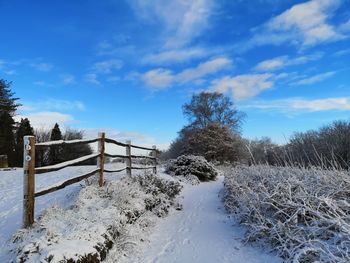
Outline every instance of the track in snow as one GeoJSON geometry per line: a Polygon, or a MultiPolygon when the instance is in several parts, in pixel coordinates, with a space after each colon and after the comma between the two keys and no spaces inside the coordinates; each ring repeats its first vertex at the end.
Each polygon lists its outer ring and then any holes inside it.
{"type": "Polygon", "coordinates": [[[221,201],[220,192],[223,187],[223,179],[221,176],[217,181],[193,186],[186,185],[183,191],[183,210],[173,214],[159,222],[150,237],[150,243],[144,247],[138,259],[132,258],[127,262],[164,263],[180,262],[182,263],[199,262],[203,263],[208,262],[236,262],[243,263],[264,262],[275,263],[283,261],[275,255],[269,254],[262,250],[242,243],[243,229],[237,226],[233,226],[233,222],[228,216],[221,201]]]}

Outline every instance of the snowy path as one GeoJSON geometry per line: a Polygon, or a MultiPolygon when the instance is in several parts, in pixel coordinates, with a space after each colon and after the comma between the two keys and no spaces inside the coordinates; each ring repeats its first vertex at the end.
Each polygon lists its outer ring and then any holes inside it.
{"type": "Polygon", "coordinates": [[[264,262],[274,263],[283,262],[281,259],[264,251],[242,243],[243,232],[242,228],[233,226],[233,222],[228,216],[224,208],[219,195],[223,185],[223,179],[221,176],[218,181],[192,186],[186,186],[183,192],[183,211],[179,211],[160,221],[155,228],[150,238],[150,243],[144,247],[138,259],[131,258],[129,262],[165,263],[180,262],[182,263],[199,262],[203,263],[208,262],[237,262],[241,263],[264,262]]]}

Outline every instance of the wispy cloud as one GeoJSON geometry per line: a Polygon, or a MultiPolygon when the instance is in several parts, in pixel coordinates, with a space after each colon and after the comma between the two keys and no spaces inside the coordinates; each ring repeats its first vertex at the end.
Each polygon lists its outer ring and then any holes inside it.
{"type": "Polygon", "coordinates": [[[263,74],[252,74],[233,76],[235,77],[228,76],[212,81],[211,89],[221,93],[225,93],[230,92],[236,100],[243,99],[255,96],[265,90],[272,88],[274,83],[274,75],[269,73],[263,74]]]}
{"type": "Polygon", "coordinates": [[[184,70],[177,75],[176,78],[179,82],[184,83],[194,80],[219,71],[231,65],[232,64],[231,60],[225,57],[219,57],[199,64],[197,67],[193,68],[189,68],[184,70]]]}
{"type": "Polygon", "coordinates": [[[85,75],[85,81],[92,84],[100,86],[103,84],[96,78],[98,77],[97,74],[93,73],[89,73],[85,75]]]}
{"type": "Polygon", "coordinates": [[[172,63],[181,63],[189,61],[195,59],[206,57],[211,55],[211,54],[210,50],[208,50],[201,48],[182,48],[180,49],[174,49],[162,51],[158,53],[156,53],[150,54],[145,56],[142,60],[143,63],[148,64],[160,65],[172,63]]]}
{"type": "Polygon", "coordinates": [[[69,85],[74,84],[76,83],[76,79],[74,75],[68,74],[65,74],[61,75],[61,78],[64,85],[69,85]]]}
{"type": "Polygon", "coordinates": [[[350,18],[348,21],[344,23],[340,26],[340,30],[344,32],[350,32],[350,18]]]}
{"type": "Polygon", "coordinates": [[[159,89],[163,89],[169,87],[173,82],[175,78],[175,77],[172,72],[172,71],[166,69],[158,68],[159,69],[154,69],[147,72],[143,74],[141,78],[146,84],[148,86],[152,88],[159,89]]]}
{"type": "Polygon", "coordinates": [[[35,69],[39,71],[46,72],[48,72],[52,70],[54,66],[54,65],[50,63],[38,62],[32,62],[34,63],[30,63],[30,66],[35,69]]]}
{"type": "Polygon", "coordinates": [[[333,55],[339,57],[346,55],[349,55],[350,53],[350,48],[348,49],[344,49],[336,51],[333,55]]]}
{"type": "Polygon", "coordinates": [[[111,59],[107,60],[101,61],[95,63],[92,68],[92,71],[95,73],[107,74],[111,74],[113,71],[118,70],[123,66],[123,61],[122,61],[118,59],[111,59]]]}
{"type": "Polygon", "coordinates": [[[231,65],[232,64],[231,60],[225,57],[218,57],[199,64],[198,66],[191,68],[185,69],[177,74],[175,74],[171,71],[167,69],[160,68],[149,71],[143,74],[141,78],[149,87],[154,88],[166,88],[170,86],[175,83],[182,84],[197,80],[202,78],[210,74],[213,74],[231,65]]]}
{"type": "Polygon", "coordinates": [[[210,0],[204,0],[184,1],[180,0],[170,1],[155,0],[151,1],[135,0],[134,1],[130,0],[129,2],[135,11],[135,14],[142,19],[144,19],[164,25],[163,34],[163,38],[165,35],[165,47],[170,48],[176,48],[184,46],[200,35],[204,31],[208,24],[208,20],[214,7],[214,1],[210,0]]]}
{"type": "Polygon", "coordinates": [[[255,69],[261,71],[271,71],[284,68],[288,66],[298,65],[307,63],[311,61],[319,60],[323,57],[323,53],[319,52],[318,52],[308,55],[300,56],[293,58],[288,57],[290,56],[282,56],[271,59],[265,60],[261,62],[256,65],[255,69]]]}
{"type": "Polygon", "coordinates": [[[46,87],[54,87],[54,85],[45,81],[40,80],[38,81],[34,81],[33,84],[37,86],[46,87]]]}
{"type": "Polygon", "coordinates": [[[282,68],[285,64],[285,62],[287,58],[286,56],[280,56],[282,57],[277,57],[272,59],[266,60],[263,61],[257,64],[255,68],[256,69],[260,71],[267,71],[274,70],[280,68],[282,68]]]}
{"type": "Polygon", "coordinates": [[[67,100],[51,99],[52,98],[44,100],[36,101],[24,101],[20,102],[25,106],[20,108],[21,112],[28,111],[76,111],[76,110],[80,111],[84,111],[86,108],[83,102],[75,100],[73,101],[67,100]]]}
{"type": "Polygon", "coordinates": [[[12,68],[14,66],[10,64],[12,63],[7,62],[6,60],[0,59],[0,69],[5,75],[9,75],[9,76],[17,74],[17,71],[12,68]]]}
{"type": "Polygon", "coordinates": [[[327,42],[337,41],[345,38],[346,37],[340,30],[339,26],[333,25],[329,22],[334,13],[342,3],[340,0],[313,0],[301,4],[297,4],[270,20],[260,28],[256,29],[253,37],[246,45],[245,50],[257,46],[271,44],[277,45],[284,44],[292,44],[304,48],[327,42]]]}
{"type": "Polygon", "coordinates": [[[333,71],[328,71],[330,72],[327,72],[319,74],[306,78],[300,80],[292,84],[299,85],[308,85],[323,81],[324,80],[329,78],[333,76],[337,72],[333,71]]]}
{"type": "Polygon", "coordinates": [[[335,98],[314,99],[296,98],[292,98],[276,100],[264,101],[257,101],[242,105],[240,106],[243,108],[252,108],[266,110],[276,110],[282,112],[314,112],[334,110],[341,111],[350,111],[350,99],[346,97],[337,97],[335,98]]]}

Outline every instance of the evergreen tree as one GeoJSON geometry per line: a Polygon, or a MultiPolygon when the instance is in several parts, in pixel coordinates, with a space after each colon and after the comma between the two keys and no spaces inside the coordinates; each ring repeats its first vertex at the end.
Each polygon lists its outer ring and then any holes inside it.
{"type": "MultiPolygon", "coordinates": [[[[62,151],[62,146],[56,145],[50,147],[48,159],[50,165],[59,163],[63,160],[62,151]]],[[[62,134],[58,124],[56,123],[53,129],[51,130],[50,141],[61,140],[63,139],[62,134]]]]}
{"type": "Polygon", "coordinates": [[[18,98],[13,97],[14,93],[10,90],[11,83],[4,80],[0,78],[0,155],[8,155],[8,161],[10,166],[13,166],[15,162],[14,160],[15,140],[13,132],[15,123],[13,119],[13,114],[14,116],[16,110],[19,105],[17,102],[18,98]]]}
{"type": "Polygon", "coordinates": [[[7,155],[8,162],[9,166],[14,166],[14,152],[15,148],[14,137],[13,131],[14,121],[11,115],[7,112],[4,112],[0,113],[0,155],[7,155]]]}
{"type": "Polygon", "coordinates": [[[0,79],[0,114],[6,112],[12,116],[13,116],[18,106],[20,106],[21,105],[15,102],[19,99],[13,97],[14,95],[10,88],[11,84],[11,82],[8,82],[2,79],[0,79]]]}
{"type": "Polygon", "coordinates": [[[25,119],[21,119],[20,123],[16,132],[16,137],[15,156],[15,165],[19,167],[21,167],[23,164],[23,137],[27,135],[34,135],[34,131],[30,124],[30,122],[26,117],[25,119]]]}

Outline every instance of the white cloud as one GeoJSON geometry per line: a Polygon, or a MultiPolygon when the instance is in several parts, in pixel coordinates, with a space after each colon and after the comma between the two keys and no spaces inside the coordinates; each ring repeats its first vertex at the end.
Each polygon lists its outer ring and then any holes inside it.
{"type": "Polygon", "coordinates": [[[266,73],[264,74],[256,74],[240,75],[232,77],[228,76],[223,78],[212,81],[211,89],[221,93],[231,92],[235,99],[242,99],[254,96],[260,93],[265,90],[269,89],[273,87],[273,79],[274,75],[266,73]]]}
{"type": "Polygon", "coordinates": [[[75,84],[76,82],[75,76],[70,74],[63,74],[65,75],[61,75],[61,78],[64,85],[68,85],[75,84]]]}
{"type": "Polygon", "coordinates": [[[2,59],[0,59],[0,69],[2,69],[6,63],[6,61],[2,59]]]}
{"type": "Polygon", "coordinates": [[[141,76],[143,80],[149,87],[158,88],[166,88],[170,86],[175,83],[183,84],[200,79],[206,76],[217,72],[231,65],[232,64],[231,60],[225,57],[218,57],[199,64],[197,67],[184,69],[184,70],[177,74],[175,74],[169,70],[160,68],[148,71],[141,76]]]}
{"type": "Polygon", "coordinates": [[[85,75],[85,81],[86,81],[90,83],[96,85],[100,85],[98,86],[102,85],[100,81],[97,78],[97,74],[93,73],[89,73],[85,75]]]}
{"type": "Polygon", "coordinates": [[[185,12],[181,13],[180,19],[176,29],[175,35],[167,40],[166,46],[171,47],[182,46],[188,43],[193,39],[201,34],[203,30],[207,27],[208,21],[212,7],[212,1],[208,0],[195,0],[190,2],[182,1],[180,3],[187,3],[185,12]]]}
{"type": "Polygon", "coordinates": [[[189,43],[194,39],[201,34],[208,24],[208,20],[213,9],[214,1],[210,0],[199,0],[187,1],[177,0],[171,1],[155,0],[151,1],[135,0],[130,0],[129,2],[138,16],[143,19],[156,23],[164,25],[163,35],[166,35],[165,46],[169,48],[180,47],[189,43]]]}
{"type": "Polygon", "coordinates": [[[7,75],[15,75],[16,73],[16,71],[14,70],[7,70],[3,72],[7,75]]]}
{"type": "Polygon", "coordinates": [[[164,51],[157,53],[152,54],[145,56],[142,60],[143,63],[155,64],[155,65],[171,63],[180,63],[185,62],[190,60],[204,57],[208,56],[212,53],[211,52],[202,48],[184,48],[180,49],[173,49],[164,51]]]}
{"type": "Polygon", "coordinates": [[[0,59],[0,69],[4,74],[9,75],[15,75],[17,72],[13,69],[8,68],[8,65],[14,66],[12,65],[6,61],[2,59],[0,59]]]}
{"type": "Polygon", "coordinates": [[[260,71],[271,71],[283,68],[287,66],[290,66],[303,64],[308,63],[308,62],[317,60],[323,57],[323,53],[319,52],[317,52],[312,54],[303,56],[299,56],[294,58],[291,58],[287,56],[282,56],[271,59],[265,60],[257,64],[255,68],[256,69],[260,71]]]}
{"type": "Polygon", "coordinates": [[[319,74],[306,78],[300,80],[294,83],[296,85],[308,85],[323,81],[324,80],[333,76],[336,72],[334,71],[329,71],[331,72],[327,72],[319,74]]]}
{"type": "Polygon", "coordinates": [[[21,113],[31,111],[76,111],[76,110],[80,111],[84,111],[86,108],[83,102],[79,101],[60,100],[56,99],[46,99],[48,100],[32,101],[22,101],[23,106],[19,109],[21,113]]]}
{"type": "Polygon", "coordinates": [[[166,88],[170,86],[174,80],[174,76],[171,71],[166,69],[159,68],[157,69],[151,70],[142,75],[142,79],[148,86],[153,88],[158,89],[166,88]]]}
{"type": "Polygon", "coordinates": [[[117,82],[121,80],[122,79],[118,76],[110,76],[112,77],[108,77],[106,80],[109,82],[117,82]]]}
{"type": "Polygon", "coordinates": [[[93,65],[92,70],[95,72],[93,73],[111,74],[114,70],[118,70],[123,66],[123,62],[121,60],[117,59],[112,59],[108,60],[97,62],[93,65]]]}
{"type": "Polygon", "coordinates": [[[53,126],[56,122],[63,126],[68,124],[75,120],[74,119],[71,115],[65,114],[58,112],[46,111],[42,111],[44,112],[37,112],[25,114],[17,115],[16,114],[15,119],[16,121],[20,121],[21,118],[27,118],[30,120],[31,124],[34,128],[52,128],[53,126]]]}
{"type": "Polygon", "coordinates": [[[277,69],[283,67],[285,64],[286,56],[281,56],[283,57],[272,58],[274,59],[265,60],[261,62],[255,67],[257,70],[264,71],[268,71],[277,69]]]}
{"type": "Polygon", "coordinates": [[[338,51],[333,54],[333,55],[338,57],[350,54],[350,48],[348,49],[343,49],[338,51]]]}
{"type": "Polygon", "coordinates": [[[38,81],[34,81],[33,84],[37,86],[46,87],[52,87],[55,85],[45,82],[46,81],[41,81],[42,80],[38,81]]]}
{"type": "Polygon", "coordinates": [[[193,68],[186,69],[176,75],[176,79],[178,82],[185,83],[205,76],[219,71],[220,70],[229,66],[232,64],[231,60],[225,57],[219,57],[199,64],[197,67],[193,68]]]}
{"type": "Polygon", "coordinates": [[[41,62],[37,62],[39,63],[32,63],[29,65],[39,71],[46,72],[47,72],[51,71],[54,66],[53,65],[53,64],[41,62]]]}
{"type": "Polygon", "coordinates": [[[345,38],[340,29],[329,23],[329,18],[333,16],[335,11],[341,4],[341,0],[314,0],[294,5],[289,9],[268,21],[265,25],[258,29],[252,39],[248,43],[245,48],[250,48],[257,45],[273,44],[278,45],[285,43],[295,44],[304,48],[326,42],[336,41],[345,38]]]}
{"type": "Polygon", "coordinates": [[[350,30],[350,18],[349,20],[340,26],[340,30],[344,32],[349,32],[350,30]]]}
{"type": "Polygon", "coordinates": [[[314,99],[294,98],[266,101],[259,101],[248,104],[240,106],[243,108],[252,108],[270,110],[278,110],[282,112],[289,112],[308,111],[313,112],[333,110],[344,111],[350,111],[350,99],[345,97],[338,97],[336,98],[314,99]]]}

